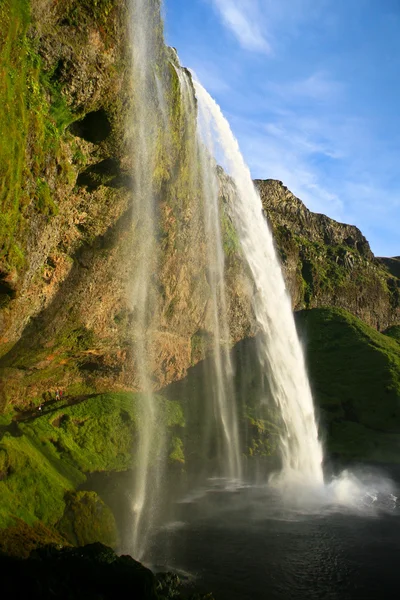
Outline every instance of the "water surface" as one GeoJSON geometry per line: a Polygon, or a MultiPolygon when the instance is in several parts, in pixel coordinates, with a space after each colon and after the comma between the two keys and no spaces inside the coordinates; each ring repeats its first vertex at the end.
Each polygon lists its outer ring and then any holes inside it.
{"type": "Polygon", "coordinates": [[[210,481],[208,488],[183,499],[177,508],[178,520],[167,523],[154,540],[153,559],[159,566],[190,574],[200,588],[214,593],[216,600],[292,600],[296,599],[359,600],[390,600],[399,597],[400,581],[400,509],[395,496],[384,486],[371,485],[371,490],[362,489],[360,494],[347,503],[329,500],[304,503],[300,493],[284,499],[279,492],[267,486],[249,487],[227,490],[217,481],[210,481]]]}

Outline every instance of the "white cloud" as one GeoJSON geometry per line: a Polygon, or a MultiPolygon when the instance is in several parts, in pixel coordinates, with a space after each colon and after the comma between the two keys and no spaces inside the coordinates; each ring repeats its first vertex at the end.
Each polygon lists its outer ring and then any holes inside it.
{"type": "Polygon", "coordinates": [[[242,47],[248,50],[267,54],[271,53],[271,46],[267,39],[266,33],[263,29],[261,16],[257,0],[210,0],[219,14],[223,23],[235,36],[242,47]]]}
{"type": "Polygon", "coordinates": [[[233,33],[242,47],[246,50],[268,54],[273,54],[277,45],[278,48],[281,44],[282,30],[285,37],[303,35],[302,26],[305,22],[314,22],[321,18],[327,4],[332,0],[280,0],[205,0],[212,4],[225,27],[233,33]]]}

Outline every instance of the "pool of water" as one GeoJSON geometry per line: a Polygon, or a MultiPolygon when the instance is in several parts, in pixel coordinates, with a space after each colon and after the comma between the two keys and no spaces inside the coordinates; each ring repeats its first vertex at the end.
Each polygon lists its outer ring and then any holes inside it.
{"type": "Polygon", "coordinates": [[[306,500],[302,490],[281,491],[269,486],[227,486],[219,481],[210,481],[207,487],[179,500],[176,509],[177,518],[164,524],[154,537],[151,552],[153,568],[174,570],[193,580],[200,589],[213,592],[217,600],[302,600],[313,599],[342,600],[388,600],[400,598],[400,502],[397,498],[397,485],[388,483],[387,479],[374,476],[355,492],[350,484],[350,490],[343,484],[339,494],[331,494],[332,486],[323,494],[311,494],[306,500]]]}

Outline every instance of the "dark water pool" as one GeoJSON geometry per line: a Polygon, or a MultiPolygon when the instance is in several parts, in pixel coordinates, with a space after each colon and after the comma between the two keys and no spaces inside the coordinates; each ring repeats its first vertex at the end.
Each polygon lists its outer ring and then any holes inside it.
{"type": "Polygon", "coordinates": [[[400,598],[400,511],[395,494],[389,494],[386,488],[382,494],[364,492],[351,503],[337,504],[330,502],[305,507],[303,502],[298,503],[294,493],[288,502],[276,491],[267,487],[250,487],[229,491],[217,486],[211,486],[208,490],[186,499],[178,507],[179,520],[168,523],[157,533],[152,550],[153,564],[183,572],[194,578],[198,587],[214,593],[216,600],[302,600],[313,599],[342,600],[390,600],[400,598]]]}

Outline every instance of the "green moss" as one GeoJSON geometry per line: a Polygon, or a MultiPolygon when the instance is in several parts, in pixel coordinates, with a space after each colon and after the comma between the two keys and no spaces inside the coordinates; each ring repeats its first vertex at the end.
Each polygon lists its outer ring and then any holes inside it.
{"type": "MultiPolygon", "coordinates": [[[[77,524],[80,519],[84,520],[83,512],[90,512],[93,526],[83,532],[79,542],[86,538],[87,531],[92,530],[95,538],[99,529],[95,522],[95,509],[92,498],[86,497],[86,505],[78,516],[77,506],[80,496],[64,495],[68,492],[73,492],[86,478],[84,474],[98,472],[124,471],[133,467],[135,462],[134,445],[138,425],[139,403],[147,399],[140,394],[117,393],[94,396],[74,405],[62,406],[61,402],[50,407],[39,418],[19,423],[20,437],[13,437],[6,431],[0,444],[0,528],[11,525],[14,517],[32,525],[38,521],[52,527],[64,517],[61,529],[67,536],[66,524],[70,510],[75,514],[75,536],[79,535],[80,528],[77,524]],[[66,511],[66,501],[71,503],[66,511]]],[[[169,430],[170,461],[181,463],[185,459],[182,441],[176,434],[176,429],[186,426],[182,410],[178,402],[169,401],[160,396],[156,396],[159,418],[169,430]]],[[[107,532],[112,530],[110,516],[105,516],[107,532]]]]}
{"type": "Polygon", "coordinates": [[[58,213],[58,208],[52,199],[51,191],[46,181],[42,178],[37,178],[37,190],[36,203],[38,208],[41,213],[48,216],[52,216],[58,213]]]}
{"type": "Polygon", "coordinates": [[[77,327],[72,325],[70,325],[58,332],[56,340],[56,345],[66,351],[70,351],[74,352],[79,351],[86,350],[92,347],[94,339],[93,332],[82,326],[77,327]]]}
{"type": "Polygon", "coordinates": [[[0,481],[1,502],[0,507],[0,527],[5,527],[13,524],[13,517],[20,518],[32,526],[38,519],[47,524],[55,524],[61,517],[64,511],[64,494],[66,490],[72,489],[84,480],[84,476],[71,466],[63,464],[56,450],[44,441],[43,445],[38,438],[27,435],[15,438],[6,433],[0,444],[3,456],[3,462],[7,460],[7,476],[0,481]]]}
{"type": "Polygon", "coordinates": [[[273,420],[276,416],[274,410],[265,408],[264,413],[267,418],[262,418],[257,414],[259,410],[253,407],[246,405],[244,408],[244,412],[247,434],[247,455],[250,457],[265,457],[274,456],[278,453],[280,428],[279,424],[273,420]]]}
{"type": "Polygon", "coordinates": [[[29,35],[30,19],[30,2],[21,0],[3,0],[0,7],[0,118],[2,125],[0,136],[0,261],[7,270],[20,269],[24,267],[26,259],[24,253],[25,239],[29,226],[25,210],[34,198],[34,207],[39,213],[49,217],[57,213],[56,205],[52,197],[53,193],[43,177],[49,155],[53,158],[58,156],[60,138],[67,124],[73,119],[63,99],[61,91],[53,81],[50,74],[45,74],[42,69],[42,62],[37,50],[35,38],[29,35]]]}
{"type": "Polygon", "coordinates": [[[395,434],[373,431],[356,422],[344,421],[342,422],[333,422],[331,433],[328,439],[328,449],[330,453],[346,459],[364,461],[368,461],[388,463],[400,463],[400,436],[395,434]]]}
{"type": "Polygon", "coordinates": [[[95,492],[80,491],[68,493],[66,497],[66,506],[64,514],[57,526],[58,531],[73,545],[78,546],[99,542],[111,547],[115,547],[118,539],[115,519],[111,511],[107,506],[95,492]]]}
{"type": "Polygon", "coordinates": [[[76,28],[82,32],[86,32],[88,27],[95,24],[106,42],[107,40],[108,29],[112,20],[110,16],[111,11],[115,8],[115,0],[67,0],[64,14],[63,15],[64,24],[76,28]]]}
{"type": "Polygon", "coordinates": [[[398,342],[400,342],[400,325],[395,325],[385,330],[384,334],[390,337],[398,342]]]}
{"type": "MultiPolygon", "coordinates": [[[[86,479],[84,473],[99,471],[124,470],[131,466],[132,459],[134,402],[129,394],[99,396],[73,406],[56,409],[31,422],[20,423],[21,437],[14,438],[6,432],[0,444],[0,456],[2,471],[6,476],[0,482],[0,493],[2,500],[0,507],[0,527],[10,525],[14,516],[22,519],[30,525],[39,520],[48,525],[53,525],[62,517],[65,507],[64,493],[75,488],[86,479]]],[[[175,424],[180,418],[175,413],[171,420],[175,424]]]]}
{"type": "MultiPolygon", "coordinates": [[[[399,436],[400,432],[400,348],[398,343],[393,339],[376,331],[354,316],[344,310],[327,308],[300,312],[297,316],[299,326],[307,340],[306,351],[313,390],[317,403],[322,409],[322,422],[327,432],[328,448],[338,453],[338,448],[349,446],[345,453],[366,459],[379,456],[379,443],[387,444],[381,434],[399,436]],[[353,431],[358,441],[348,446],[350,437],[349,431],[353,431]],[[355,451],[356,445],[360,449],[355,451]]],[[[385,454],[382,448],[381,456],[385,454]]]]}
{"type": "Polygon", "coordinates": [[[200,360],[204,358],[207,347],[208,337],[206,332],[202,331],[197,331],[191,338],[191,364],[193,365],[197,364],[200,360]]]}
{"type": "Polygon", "coordinates": [[[0,414],[0,427],[3,426],[7,426],[11,424],[13,416],[13,413],[10,412],[6,414],[0,414]]]}
{"type": "Polygon", "coordinates": [[[298,257],[298,272],[299,282],[302,288],[302,298],[300,303],[309,308],[321,303],[321,297],[341,296],[354,299],[358,296],[360,285],[365,289],[372,289],[378,293],[389,293],[386,281],[387,275],[383,270],[371,265],[367,258],[355,249],[344,244],[330,245],[317,241],[312,241],[304,236],[292,235],[286,227],[274,226],[274,234],[282,260],[286,261],[288,256],[298,257]]]}
{"type": "Polygon", "coordinates": [[[185,427],[185,420],[182,408],[178,402],[174,401],[167,401],[160,396],[158,396],[159,402],[161,402],[163,406],[163,411],[165,415],[166,423],[167,427],[171,428],[174,427],[185,427]]]}
{"type": "Polygon", "coordinates": [[[221,208],[221,224],[223,247],[225,256],[230,257],[236,255],[240,252],[240,242],[235,228],[231,219],[222,205],[221,208]]]}
{"type": "Polygon", "coordinates": [[[130,468],[132,460],[131,455],[133,443],[133,429],[135,405],[132,394],[106,394],[92,397],[78,404],[61,408],[43,416],[32,423],[23,426],[24,433],[40,439],[42,444],[55,447],[59,456],[66,464],[70,464],[81,471],[87,473],[102,471],[120,471],[130,468]]]}
{"type": "Polygon", "coordinates": [[[173,436],[171,443],[171,450],[169,456],[170,461],[179,463],[184,464],[185,462],[184,447],[183,442],[179,437],[173,436]]]}
{"type": "Polygon", "coordinates": [[[52,528],[47,527],[38,521],[30,526],[22,520],[15,518],[12,525],[6,529],[0,530],[0,551],[8,555],[23,558],[28,558],[32,551],[36,549],[50,544],[57,545],[68,546],[68,541],[52,528]]]}

